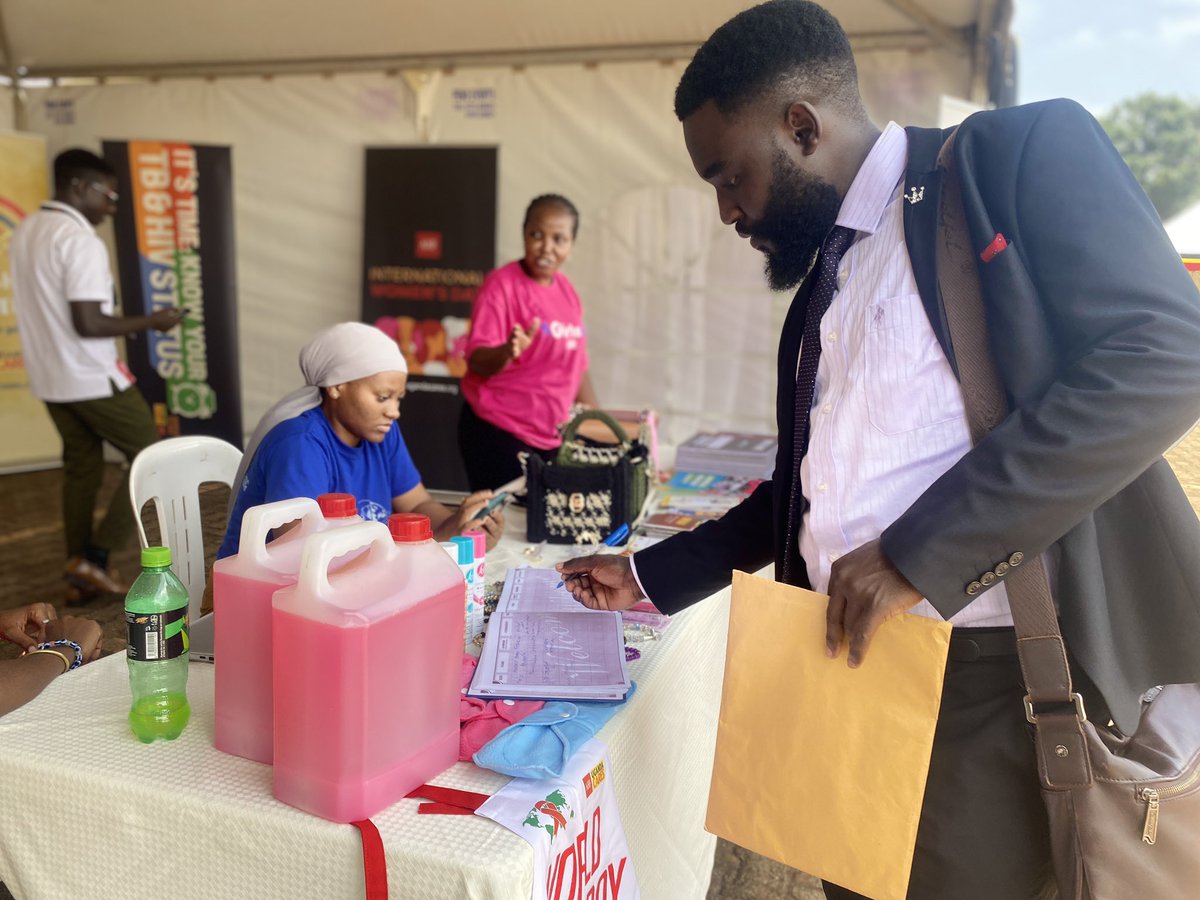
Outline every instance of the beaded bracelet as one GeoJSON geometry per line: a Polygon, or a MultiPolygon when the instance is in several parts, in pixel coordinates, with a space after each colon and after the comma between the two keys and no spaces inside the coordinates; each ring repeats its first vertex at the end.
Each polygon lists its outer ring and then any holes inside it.
{"type": "Polygon", "coordinates": [[[39,643],[35,649],[40,650],[53,650],[57,647],[69,647],[73,649],[75,656],[74,661],[69,667],[68,671],[79,667],[83,661],[83,652],[81,646],[76,642],[64,639],[39,643]]]}

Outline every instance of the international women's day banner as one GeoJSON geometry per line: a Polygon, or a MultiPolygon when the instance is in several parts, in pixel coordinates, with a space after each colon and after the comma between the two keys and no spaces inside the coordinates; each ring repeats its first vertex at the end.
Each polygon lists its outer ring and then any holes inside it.
{"type": "Polygon", "coordinates": [[[152,330],[127,343],[128,362],[152,410],[161,436],[204,434],[217,436],[241,448],[243,436],[237,334],[231,155],[229,148],[157,141],[105,142],[104,156],[119,174],[121,200],[114,220],[123,309],[127,313],[149,313],[162,308],[183,307],[188,311],[180,326],[165,334],[152,330]]]}
{"type": "Polygon", "coordinates": [[[364,267],[362,318],[395,338],[405,355],[410,373],[400,421],[404,438],[426,487],[442,490],[466,490],[467,482],[457,443],[457,425],[462,403],[458,381],[467,370],[463,353],[473,301],[486,273],[494,266],[497,156],[495,147],[368,148],[366,149],[364,267]]]}
{"type": "Polygon", "coordinates": [[[34,465],[57,459],[60,454],[59,437],[41,402],[29,392],[27,375],[14,312],[8,250],[11,237],[18,224],[48,197],[49,183],[45,141],[41,136],[17,134],[0,135],[0,431],[5,437],[0,443],[0,468],[34,465]]]}

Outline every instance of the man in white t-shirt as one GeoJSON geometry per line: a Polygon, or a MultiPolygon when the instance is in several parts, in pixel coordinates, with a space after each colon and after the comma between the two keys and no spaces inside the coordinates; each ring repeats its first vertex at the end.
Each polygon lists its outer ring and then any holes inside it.
{"type": "Polygon", "coordinates": [[[55,196],[17,226],[9,245],[14,305],[31,392],[45,403],[63,442],[63,502],[67,557],[68,602],[81,602],[101,592],[124,592],[128,587],[108,565],[109,551],[127,541],[134,526],[125,477],[119,485],[99,526],[93,528],[93,512],[104,469],[102,445],[107,440],[131,461],[140,450],[158,438],[147,402],[133,386],[135,380],[118,355],[115,338],[151,329],[167,331],[179,324],[184,312],[177,308],[157,310],[150,315],[114,316],[114,290],[107,249],[94,228],[113,212],[118,198],[116,173],[103,159],[85,150],[72,148],[59,154],[54,161],[55,196]]]}

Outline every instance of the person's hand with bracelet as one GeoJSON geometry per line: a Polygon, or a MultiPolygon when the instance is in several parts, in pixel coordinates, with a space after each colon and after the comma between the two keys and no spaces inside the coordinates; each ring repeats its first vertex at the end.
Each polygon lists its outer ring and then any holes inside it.
{"type": "Polygon", "coordinates": [[[40,602],[12,609],[0,611],[0,639],[7,640],[27,651],[38,643],[47,639],[47,626],[58,617],[52,605],[40,602]]]}
{"type": "Polygon", "coordinates": [[[71,616],[67,616],[60,619],[52,620],[46,627],[46,640],[28,652],[48,651],[60,653],[67,659],[68,668],[74,668],[99,658],[101,650],[102,631],[98,623],[90,619],[71,616]]]}
{"type": "Polygon", "coordinates": [[[0,660],[0,715],[10,712],[33,699],[51,682],[77,664],[83,664],[99,658],[102,634],[99,624],[89,619],[68,616],[61,619],[51,619],[46,625],[45,640],[36,644],[20,658],[0,660]]]}

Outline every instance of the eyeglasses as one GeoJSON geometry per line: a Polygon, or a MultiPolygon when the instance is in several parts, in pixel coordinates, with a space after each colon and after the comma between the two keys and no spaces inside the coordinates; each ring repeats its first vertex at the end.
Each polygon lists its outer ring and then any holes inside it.
{"type": "MultiPolygon", "coordinates": [[[[94,190],[115,205],[118,203],[120,195],[103,184],[96,181],[90,181],[85,185],[94,190]]],[[[78,178],[72,179],[72,184],[80,184],[82,180],[78,178]]]]}

